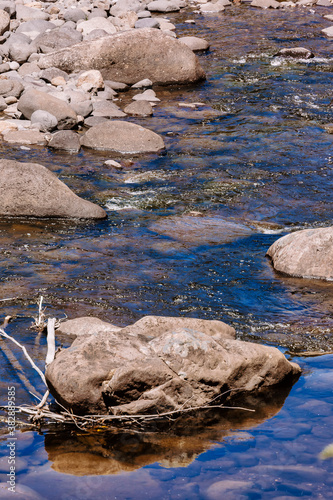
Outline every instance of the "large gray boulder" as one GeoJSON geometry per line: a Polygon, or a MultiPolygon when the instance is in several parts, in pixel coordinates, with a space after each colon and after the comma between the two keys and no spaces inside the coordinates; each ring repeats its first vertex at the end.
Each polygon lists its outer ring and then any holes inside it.
{"type": "Polygon", "coordinates": [[[148,129],[142,127],[138,125],[124,121],[112,120],[113,121],[104,122],[98,125],[92,126],[84,135],[81,140],[81,145],[93,149],[98,150],[113,151],[125,154],[144,153],[155,153],[165,148],[164,143],[162,138],[157,134],[148,129]]]}
{"type": "Polygon", "coordinates": [[[99,69],[105,79],[123,82],[129,84],[133,84],[148,77],[154,83],[166,84],[179,83],[191,83],[205,78],[204,72],[200,65],[197,57],[186,45],[156,29],[147,29],[134,30],[126,31],[91,41],[85,41],[67,48],[40,57],[39,66],[43,69],[55,66],[69,73],[85,70],[94,69],[99,69]]]}
{"type": "Polygon", "coordinates": [[[273,243],[268,250],[267,254],[272,260],[274,268],[278,271],[290,276],[307,278],[311,278],[329,280],[333,280],[333,227],[308,229],[297,231],[282,237],[273,243]]]}
{"type": "Polygon", "coordinates": [[[135,324],[119,330],[96,331],[91,335],[81,337],[75,340],[71,346],[57,354],[54,361],[46,367],[46,379],[51,392],[60,403],[77,414],[142,414],[176,410],[209,404],[212,399],[222,397],[227,402],[240,392],[257,392],[278,384],[290,384],[300,372],[298,365],[289,362],[278,349],[235,340],[235,331],[222,322],[182,318],[145,317],[135,324]]]}
{"type": "Polygon", "coordinates": [[[0,215],[5,216],[59,217],[88,218],[100,219],[106,217],[105,211],[100,207],[88,201],[82,199],[75,194],[49,170],[44,166],[34,163],[22,163],[10,160],[0,160],[0,190],[1,194],[0,215]]]}
{"type": "Polygon", "coordinates": [[[30,119],[33,113],[38,110],[51,111],[58,121],[58,130],[73,128],[77,123],[77,116],[74,110],[65,102],[45,92],[42,92],[34,89],[30,89],[24,92],[18,102],[18,110],[22,113],[25,118],[30,119]]]}

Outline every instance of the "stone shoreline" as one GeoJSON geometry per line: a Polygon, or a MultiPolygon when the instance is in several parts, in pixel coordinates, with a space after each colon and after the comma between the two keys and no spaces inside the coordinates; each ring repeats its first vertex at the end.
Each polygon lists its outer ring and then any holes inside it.
{"type": "MultiPolygon", "coordinates": [[[[223,15],[223,11],[233,5],[229,0],[208,1],[204,0],[157,0],[150,2],[146,0],[97,0],[93,2],[66,0],[54,2],[22,2],[5,0],[0,3],[0,110],[4,116],[0,120],[0,134],[3,142],[22,146],[39,145],[77,153],[81,146],[124,153],[139,153],[157,151],[163,148],[162,139],[152,149],[148,143],[139,139],[140,145],[125,147],[108,140],[93,142],[81,138],[82,134],[76,133],[115,119],[130,117],[150,117],[153,113],[153,108],[160,101],[151,87],[155,84],[190,83],[202,80],[205,76],[198,58],[194,53],[206,51],[210,44],[202,38],[188,36],[177,39],[175,25],[161,15],[186,9],[190,17],[185,22],[195,24],[190,14],[223,15]],[[118,95],[131,87],[137,89],[137,94],[133,96],[133,102],[122,109],[118,105],[118,95]]],[[[332,7],[330,0],[300,0],[296,1],[254,0],[245,4],[251,7],[281,9],[288,9],[310,7],[314,5],[332,7]]],[[[126,130],[119,128],[119,133],[130,141],[133,133],[136,139],[140,131],[134,127],[128,135],[126,130]]],[[[323,30],[328,37],[333,27],[323,30]]],[[[302,53],[287,56],[302,57],[302,53]]],[[[202,103],[193,103],[196,109],[202,103]]],[[[124,127],[119,121],[117,127],[124,127]]]]}

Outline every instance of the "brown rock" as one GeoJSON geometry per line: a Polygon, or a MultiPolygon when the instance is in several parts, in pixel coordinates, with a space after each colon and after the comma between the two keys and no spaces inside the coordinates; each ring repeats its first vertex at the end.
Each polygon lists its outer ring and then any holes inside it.
{"type": "Polygon", "coordinates": [[[93,149],[99,150],[116,151],[124,154],[131,153],[148,153],[157,152],[164,149],[164,143],[161,137],[155,133],[138,125],[132,123],[115,120],[113,121],[108,121],[92,127],[85,133],[81,140],[81,145],[93,149]]]}
{"type": "Polygon", "coordinates": [[[124,108],[124,112],[130,115],[135,116],[140,116],[144,117],[153,115],[153,109],[149,101],[142,100],[140,101],[136,101],[128,105],[124,108]]]}
{"type": "Polygon", "coordinates": [[[329,280],[333,280],[333,227],[309,229],[294,232],[281,238],[274,242],[268,250],[267,255],[271,257],[273,265],[276,270],[291,276],[297,277],[310,278],[329,280]]]}
{"type": "Polygon", "coordinates": [[[0,160],[0,186],[1,196],[0,215],[7,216],[57,217],[99,218],[105,218],[106,214],[104,210],[98,206],[88,201],[82,199],[76,195],[48,169],[41,165],[33,163],[21,163],[10,160],[0,160]]]}
{"type": "Polygon", "coordinates": [[[58,401],[75,413],[87,414],[92,413],[131,414],[159,412],[208,404],[212,399],[222,395],[225,402],[242,392],[258,392],[273,385],[291,383],[300,372],[299,366],[289,362],[278,349],[235,340],[233,329],[218,321],[205,321],[196,319],[147,317],[132,325],[117,331],[97,332],[87,337],[76,339],[70,348],[61,351],[47,368],[46,375],[49,388],[58,401]]]}
{"type": "Polygon", "coordinates": [[[62,130],[52,134],[51,138],[48,143],[48,146],[54,149],[58,149],[68,151],[74,152],[78,152],[81,146],[79,136],[76,132],[69,130],[62,130]]]}
{"type": "Polygon", "coordinates": [[[24,116],[29,119],[34,111],[41,110],[48,111],[52,110],[52,114],[58,119],[58,129],[72,129],[77,123],[77,116],[74,110],[65,102],[44,92],[33,89],[28,89],[21,97],[18,102],[18,110],[21,111],[24,116]]]}
{"type": "Polygon", "coordinates": [[[26,145],[39,145],[44,146],[48,143],[45,137],[45,134],[35,130],[11,130],[3,133],[3,140],[8,143],[26,145]]]}
{"type": "Polygon", "coordinates": [[[205,78],[205,74],[201,67],[197,58],[190,49],[177,40],[155,29],[137,29],[123,32],[96,40],[85,42],[42,56],[39,61],[40,68],[47,68],[55,66],[69,73],[82,70],[97,69],[101,71],[104,79],[119,81],[129,84],[133,84],[148,77],[154,83],[166,84],[179,83],[191,83],[205,78]]]}
{"type": "Polygon", "coordinates": [[[193,36],[187,36],[179,38],[179,41],[183,43],[189,47],[193,52],[205,51],[209,49],[209,44],[205,39],[193,36]]]}
{"type": "Polygon", "coordinates": [[[125,117],[126,115],[116,104],[110,101],[106,100],[100,100],[93,102],[93,110],[92,114],[93,116],[111,118],[118,118],[125,117]]]}

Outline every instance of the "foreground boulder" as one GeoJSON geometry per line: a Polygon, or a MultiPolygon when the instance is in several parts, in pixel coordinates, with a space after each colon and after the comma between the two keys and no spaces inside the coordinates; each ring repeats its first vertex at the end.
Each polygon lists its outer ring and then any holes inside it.
{"type": "Polygon", "coordinates": [[[120,152],[124,154],[133,153],[155,153],[165,148],[164,143],[162,138],[157,134],[147,129],[135,124],[122,121],[114,120],[105,122],[91,127],[84,135],[81,140],[81,145],[91,149],[120,152]]]}
{"type": "Polygon", "coordinates": [[[309,229],[294,232],[288,235],[284,236],[273,243],[266,254],[272,259],[274,268],[278,271],[294,277],[313,278],[329,280],[333,280],[333,227],[309,229]]]}
{"type": "Polygon", "coordinates": [[[77,414],[141,414],[177,410],[189,407],[207,405],[212,399],[224,395],[223,400],[228,401],[240,392],[259,391],[270,386],[280,384],[290,384],[300,372],[299,366],[289,362],[278,349],[236,340],[234,330],[222,322],[182,318],[144,317],[135,324],[119,330],[96,331],[92,334],[78,337],[69,348],[61,351],[47,368],[46,379],[51,392],[59,402],[77,414]]]}
{"type": "Polygon", "coordinates": [[[102,219],[106,217],[106,212],[100,207],[88,201],[82,199],[75,194],[49,170],[45,167],[41,165],[33,163],[21,163],[10,160],[0,160],[0,188],[1,196],[0,215],[5,216],[61,217],[86,218],[102,219]]]}
{"type": "Polygon", "coordinates": [[[91,41],[86,41],[43,56],[39,59],[39,65],[42,69],[56,67],[69,73],[77,71],[96,69],[101,71],[104,79],[118,81],[129,84],[133,84],[148,77],[153,83],[165,84],[180,83],[191,83],[205,78],[205,74],[201,67],[197,58],[194,54],[186,45],[156,29],[138,29],[123,32],[91,41]]]}

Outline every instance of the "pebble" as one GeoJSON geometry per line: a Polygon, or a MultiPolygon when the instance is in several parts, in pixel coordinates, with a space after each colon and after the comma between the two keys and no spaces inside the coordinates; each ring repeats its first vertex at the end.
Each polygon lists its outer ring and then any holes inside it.
{"type": "Polygon", "coordinates": [[[106,164],[104,165],[111,166],[117,169],[121,169],[123,168],[121,164],[118,162],[114,160],[107,160],[103,163],[106,164]]]}

